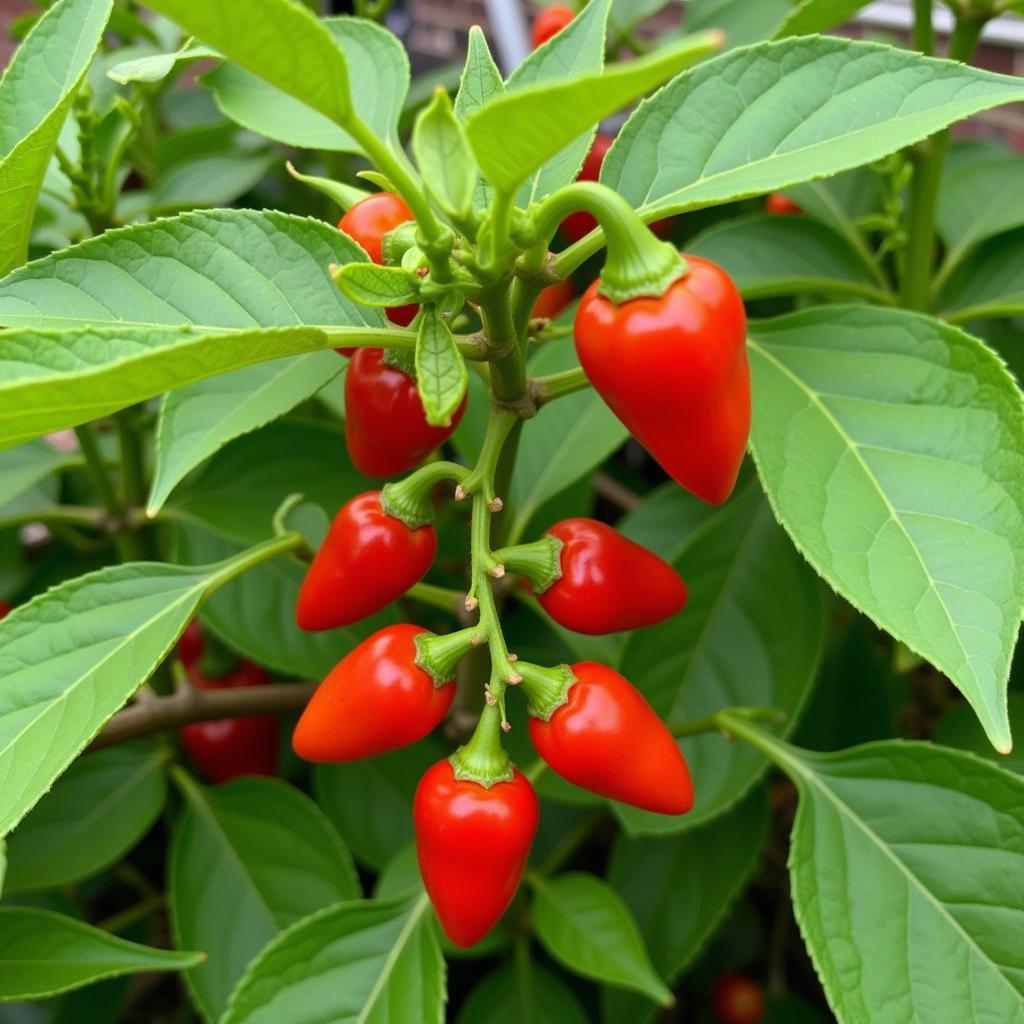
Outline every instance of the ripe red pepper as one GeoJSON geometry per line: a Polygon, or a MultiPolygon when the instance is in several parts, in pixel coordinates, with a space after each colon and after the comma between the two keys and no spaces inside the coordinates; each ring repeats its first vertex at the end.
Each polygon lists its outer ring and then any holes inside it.
{"type": "Polygon", "coordinates": [[[737,973],[720,978],[714,987],[712,995],[712,1006],[715,1017],[722,1024],[759,1024],[764,1017],[765,1003],[763,988],[752,980],[737,973]]]}
{"type": "Polygon", "coordinates": [[[528,728],[536,750],[553,770],[577,786],[658,814],[683,814],[693,806],[693,789],[689,769],[676,741],[641,693],[624,678],[606,665],[586,661],[551,671],[524,664],[521,669],[531,712],[528,728]],[[550,684],[560,670],[562,675],[556,688],[550,684]]]}
{"type": "Polygon", "coordinates": [[[299,720],[293,736],[293,748],[300,757],[316,762],[341,762],[371,757],[414,743],[432,731],[446,716],[455,694],[454,672],[439,682],[422,666],[416,637],[431,636],[422,626],[398,624],[383,628],[359,644],[339,662],[316,691],[299,720]]]}
{"type": "MultiPolygon", "coordinates": [[[[392,193],[382,192],[372,195],[354,204],[338,221],[338,228],[359,244],[373,263],[383,265],[383,236],[402,224],[414,220],[413,214],[402,198],[392,193]]],[[[418,305],[411,304],[387,309],[386,316],[397,326],[408,326],[418,313],[418,305]]],[[[350,357],[356,349],[344,348],[336,351],[350,357]]]]}
{"type": "Polygon", "coordinates": [[[8,602],[4,600],[0,600],[0,619],[5,618],[13,610],[13,606],[8,602]]]}
{"type": "MultiPolygon", "coordinates": [[[[277,771],[279,723],[275,716],[252,716],[207,721],[183,726],[179,731],[182,745],[203,776],[212,783],[221,783],[243,775],[275,775],[277,771]]],[[[262,668],[248,661],[241,661],[234,670],[219,678],[206,678],[195,663],[188,670],[189,679],[197,689],[212,690],[261,686],[270,680],[262,668]]]]}
{"type": "Polygon", "coordinates": [[[768,195],[764,202],[764,209],[766,213],[774,215],[799,215],[803,213],[802,208],[785,194],[780,192],[775,192],[768,195]]]}
{"type": "Polygon", "coordinates": [[[532,47],[536,49],[568,25],[576,17],[573,9],[567,5],[555,3],[541,9],[537,14],[533,22],[531,33],[532,47]]]}
{"type": "Polygon", "coordinates": [[[401,519],[387,513],[381,505],[381,491],[368,491],[350,500],[337,513],[325,539],[308,570],[299,593],[296,609],[296,623],[304,630],[325,630],[356,622],[377,612],[402,595],[426,574],[436,554],[437,540],[433,526],[425,525],[412,529],[401,519]]]}
{"type": "Polygon", "coordinates": [[[534,304],[531,314],[533,318],[553,319],[567,306],[572,302],[575,296],[575,292],[571,282],[567,280],[545,287],[539,294],[534,304]]]}
{"type": "Polygon", "coordinates": [[[688,273],[671,284],[661,296],[631,299],[618,306],[597,291],[600,279],[586,291],[575,317],[575,345],[582,367],[596,390],[633,435],[680,485],[713,505],[726,501],[733,488],[743,459],[750,427],[750,376],[746,350],[746,324],[743,304],[735,285],[722,269],[705,259],[687,256],[688,273]]]}
{"type": "Polygon", "coordinates": [[[393,476],[415,467],[454,432],[465,410],[465,396],[448,427],[436,427],[428,424],[415,381],[399,368],[384,362],[382,349],[363,348],[352,357],[345,380],[346,443],[351,460],[360,472],[373,477],[393,476]]]}
{"type": "Polygon", "coordinates": [[[667,619],[681,610],[688,599],[685,583],[674,568],[651,551],[630,540],[609,526],[592,519],[579,517],[563,520],[546,531],[561,544],[558,558],[559,578],[544,589],[535,587],[540,604],[557,623],[573,631],[593,635],[606,634],[649,626],[667,619]]]}
{"type": "Polygon", "coordinates": [[[525,867],[538,824],[539,808],[532,784],[515,768],[511,781],[499,781],[487,788],[475,781],[457,778],[451,762],[445,759],[430,767],[421,780],[415,795],[413,811],[418,857],[422,878],[446,935],[458,946],[469,947],[483,938],[501,918],[514,896],[525,867]]]}

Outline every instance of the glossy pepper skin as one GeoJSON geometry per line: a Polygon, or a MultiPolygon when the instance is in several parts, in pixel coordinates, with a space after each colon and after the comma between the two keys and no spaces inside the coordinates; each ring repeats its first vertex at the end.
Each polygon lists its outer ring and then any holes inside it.
{"type": "MultiPolygon", "coordinates": [[[[277,771],[279,723],[275,716],[251,716],[249,717],[214,720],[183,726],[179,732],[182,745],[203,776],[211,783],[222,783],[243,775],[275,775],[277,771]]],[[[261,686],[269,681],[267,674],[261,667],[243,660],[235,670],[219,678],[206,678],[195,664],[188,668],[189,680],[197,689],[212,690],[261,686]]]]}
{"type": "Polygon", "coordinates": [[[403,594],[426,574],[436,554],[437,540],[434,527],[426,525],[411,529],[400,519],[384,512],[379,491],[368,491],[350,500],[337,513],[321,546],[307,572],[300,591],[296,608],[296,621],[300,628],[311,631],[335,628],[361,620],[379,611],[403,594]]]}
{"type": "Polygon", "coordinates": [[[597,292],[599,280],[586,291],[575,317],[575,343],[581,365],[595,389],[634,436],[676,482],[706,502],[721,504],[732,492],[745,452],[751,417],[750,376],[746,350],[746,322],[743,304],[735,285],[721,268],[707,260],[687,256],[688,274],[672,283],[661,296],[635,298],[618,306],[597,292]]]}
{"type": "Polygon", "coordinates": [[[540,318],[551,319],[555,317],[575,299],[575,291],[570,281],[562,281],[546,287],[538,295],[530,315],[534,318],[540,318]]]}
{"type": "Polygon", "coordinates": [[[766,213],[773,215],[799,215],[803,212],[801,207],[786,195],[780,192],[775,192],[768,195],[764,202],[764,209],[766,213]]]}
{"type": "Polygon", "coordinates": [[[742,975],[732,974],[720,978],[714,987],[712,994],[712,1007],[715,1018],[722,1024],[760,1024],[764,1016],[765,1002],[763,989],[756,982],[742,975]]]}
{"type": "Polygon", "coordinates": [[[344,762],[378,755],[414,743],[428,734],[443,720],[451,705],[456,687],[453,680],[438,687],[429,673],[417,664],[416,636],[428,633],[422,626],[398,624],[383,628],[359,644],[336,665],[316,691],[299,720],[293,736],[293,748],[300,757],[315,762],[344,762]]]}
{"type": "Polygon", "coordinates": [[[576,17],[573,9],[567,5],[555,3],[542,8],[537,14],[533,22],[531,33],[532,49],[536,49],[568,25],[576,17]]]}
{"type": "MultiPolygon", "coordinates": [[[[380,192],[372,195],[354,204],[342,217],[338,223],[338,228],[359,244],[373,263],[383,265],[383,236],[401,225],[414,219],[412,212],[401,197],[389,192],[380,192]]],[[[419,312],[416,304],[390,308],[385,312],[389,320],[399,326],[408,326],[419,312]]],[[[337,350],[342,354],[350,356],[356,350],[348,348],[337,350]]]]}
{"type": "Polygon", "coordinates": [[[641,693],[617,672],[596,662],[583,662],[569,666],[575,681],[568,687],[566,703],[554,711],[548,721],[530,716],[528,727],[536,751],[554,771],[576,785],[606,797],[661,814],[683,814],[693,805],[693,787],[687,764],[674,738],[641,693]]]}
{"type": "Polygon", "coordinates": [[[413,811],[418,857],[423,882],[446,935],[458,946],[468,947],[479,941],[493,928],[508,907],[518,887],[537,828],[539,815],[538,801],[530,782],[516,769],[511,781],[498,782],[487,788],[474,781],[457,779],[451,763],[444,759],[427,770],[416,789],[413,811]]]}
{"type": "Polygon", "coordinates": [[[435,427],[428,424],[415,381],[400,369],[384,362],[382,349],[364,348],[355,353],[350,362],[345,381],[346,441],[348,452],[356,468],[365,475],[380,478],[392,476],[414,468],[454,432],[465,410],[465,396],[448,427],[435,427]]]}
{"type": "Polygon", "coordinates": [[[686,586],[679,574],[664,560],[607,525],[592,519],[579,517],[563,520],[546,531],[563,543],[560,555],[561,577],[537,596],[541,606],[560,625],[579,633],[599,635],[646,627],[665,620],[681,610],[687,601],[686,586]]]}

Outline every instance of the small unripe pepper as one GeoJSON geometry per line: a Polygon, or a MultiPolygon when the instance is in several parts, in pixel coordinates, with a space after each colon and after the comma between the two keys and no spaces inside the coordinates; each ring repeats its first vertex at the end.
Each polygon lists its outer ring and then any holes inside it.
{"type": "Polygon", "coordinates": [[[389,477],[414,468],[451,435],[457,427],[465,410],[465,395],[448,427],[435,427],[428,423],[415,380],[400,368],[385,361],[383,349],[365,348],[355,353],[349,365],[345,383],[346,445],[353,463],[360,472],[372,477],[389,477]]]}
{"type": "Polygon", "coordinates": [[[672,815],[686,813],[693,805],[693,788],[688,766],[672,735],[642,694],[623,677],[609,667],[591,661],[547,669],[525,663],[517,664],[530,709],[529,732],[537,752],[554,771],[577,786],[648,811],[672,815]]]}
{"type": "Polygon", "coordinates": [[[533,22],[531,33],[532,49],[536,49],[568,25],[575,18],[575,13],[572,8],[564,4],[555,3],[544,7],[538,12],[533,22]]]}
{"type": "MultiPolygon", "coordinates": [[[[203,776],[212,783],[222,783],[244,775],[276,775],[278,754],[279,720],[274,716],[249,716],[193,723],[182,727],[179,732],[182,745],[203,776]]],[[[198,689],[211,690],[254,687],[269,682],[268,674],[260,667],[248,661],[241,661],[235,669],[224,675],[212,678],[205,675],[197,662],[187,668],[189,681],[198,689]]]]}
{"type": "Polygon", "coordinates": [[[450,758],[434,764],[421,779],[415,795],[413,812],[420,871],[428,894],[447,937],[459,947],[468,947],[483,939],[503,915],[514,896],[526,864],[539,819],[538,802],[531,783],[515,768],[509,778],[486,787],[473,779],[458,777],[450,758]]]}
{"type": "Polygon", "coordinates": [[[762,987],[749,978],[738,974],[732,974],[721,977],[714,987],[712,994],[712,1009],[717,1020],[722,1024],[759,1024],[764,1017],[765,999],[762,987]]]}
{"type": "Polygon", "coordinates": [[[661,295],[632,298],[618,304],[600,292],[601,278],[586,291],[575,317],[575,343],[580,362],[590,382],[620,420],[675,481],[700,498],[716,505],[726,500],[733,488],[743,459],[750,428],[750,376],[746,350],[746,322],[743,304],[735,285],[721,268],[707,260],[686,256],[687,272],[669,285],[661,295]]]}
{"type": "Polygon", "coordinates": [[[524,573],[544,610],[559,624],[580,634],[599,635],[640,628],[656,624],[679,612],[686,605],[687,589],[679,574],[664,560],[607,525],[592,519],[580,517],[561,521],[550,528],[539,542],[498,551],[495,557],[510,570],[524,573]]]}
{"type": "Polygon", "coordinates": [[[428,524],[412,526],[382,506],[382,491],[368,491],[350,500],[337,512],[324,541],[308,569],[299,594],[296,609],[296,623],[304,630],[331,629],[358,621],[379,611],[403,594],[426,574],[436,554],[437,540],[434,528],[428,524]]]}
{"type": "MultiPolygon", "coordinates": [[[[338,223],[338,228],[359,244],[375,264],[383,265],[383,237],[400,225],[414,220],[412,212],[401,197],[389,192],[381,192],[369,196],[354,204],[342,217],[338,223]]],[[[415,317],[418,311],[417,304],[389,308],[385,313],[391,321],[399,326],[407,326],[415,317]]],[[[339,349],[340,354],[351,355],[355,349],[339,349]]]]}
{"type": "Polygon", "coordinates": [[[318,762],[342,762],[371,757],[414,743],[429,734],[445,718],[454,697],[454,667],[458,657],[468,649],[472,630],[437,638],[422,627],[409,624],[397,624],[383,628],[359,644],[337,664],[316,691],[299,720],[293,736],[293,746],[299,757],[318,762]]]}

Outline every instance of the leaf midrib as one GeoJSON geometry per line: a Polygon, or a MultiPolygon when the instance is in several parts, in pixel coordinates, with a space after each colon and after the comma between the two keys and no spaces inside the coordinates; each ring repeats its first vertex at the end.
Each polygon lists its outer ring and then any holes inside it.
{"type": "Polygon", "coordinates": [[[364,1024],[368,1021],[377,1001],[389,979],[399,958],[404,951],[407,940],[418,925],[428,904],[428,897],[424,891],[419,897],[414,905],[410,908],[406,922],[404,923],[376,977],[357,1019],[357,1024],[364,1024]]]}

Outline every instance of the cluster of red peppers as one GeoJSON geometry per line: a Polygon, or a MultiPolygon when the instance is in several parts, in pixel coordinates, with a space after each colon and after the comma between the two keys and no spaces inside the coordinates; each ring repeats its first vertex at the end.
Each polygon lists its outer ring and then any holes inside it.
{"type": "MultiPolygon", "coordinates": [[[[751,416],[743,304],[724,271],[703,259],[679,256],[663,292],[614,302],[596,281],[583,296],[575,317],[576,348],[583,368],[598,393],[673,479],[707,502],[722,503],[732,490],[743,458],[751,416]]],[[[425,773],[414,797],[414,820],[421,875],[447,936],[465,947],[481,940],[500,918],[515,895],[538,824],[539,806],[531,781],[509,762],[492,730],[479,729],[468,743],[425,773]]],[[[684,814],[694,802],[690,774],[677,742],[641,693],[614,669],[592,662],[546,667],[516,660],[508,678],[527,698],[530,737],[543,762],[570,782],[608,798],[662,814],[684,814]]],[[[301,716],[292,741],[298,755],[316,762],[340,762],[375,756],[418,741],[439,726],[453,704],[457,663],[474,647],[488,640],[473,626],[442,636],[405,622],[385,627],[358,645],[326,677],[301,716]]],[[[602,522],[578,517],[557,523],[537,540],[492,552],[501,573],[516,573],[554,622],[579,633],[602,634],[651,626],[680,612],[687,600],[686,585],[671,565],[602,522]]],[[[400,597],[427,574],[437,553],[432,494],[437,477],[426,471],[352,498],[337,514],[307,573],[297,602],[297,623],[306,630],[332,629],[365,619],[400,597]]],[[[370,476],[391,476],[417,465],[452,432],[428,426],[413,379],[378,349],[355,352],[346,378],[346,431],[353,462],[370,476]]],[[[354,206],[340,223],[376,262],[382,259],[381,233],[408,219],[408,209],[392,196],[375,196],[354,206]],[[364,219],[361,208],[377,201],[387,215],[364,219]]],[[[562,288],[534,312],[553,312],[569,297],[562,288]]],[[[481,720],[499,714],[490,700],[481,720]]],[[[401,319],[416,315],[404,306],[401,319]]]]}

